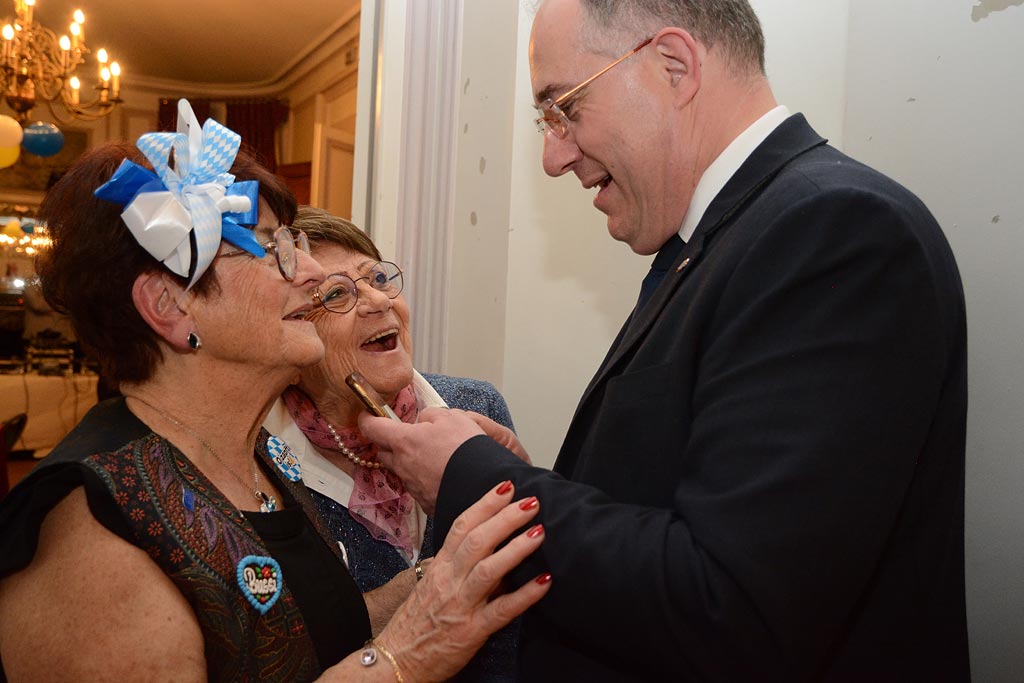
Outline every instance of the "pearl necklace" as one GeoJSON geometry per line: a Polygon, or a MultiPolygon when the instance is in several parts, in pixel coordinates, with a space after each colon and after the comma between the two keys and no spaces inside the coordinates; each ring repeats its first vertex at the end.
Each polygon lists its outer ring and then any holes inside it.
{"type": "Polygon", "coordinates": [[[379,469],[383,468],[380,462],[366,460],[359,457],[345,446],[333,426],[325,421],[325,423],[339,450],[342,454],[346,456],[350,461],[359,466],[371,469],[379,469]]]}
{"type": "MultiPolygon", "coordinates": [[[[243,488],[249,488],[242,478],[222,459],[212,447],[199,433],[175,418],[144,400],[133,395],[131,398],[145,405],[165,419],[192,435],[225,469],[243,488]]],[[[278,503],[275,496],[263,493],[259,487],[258,468],[254,460],[252,464],[253,480],[252,492],[256,500],[260,501],[260,512],[268,513],[276,511],[278,503]]]]}

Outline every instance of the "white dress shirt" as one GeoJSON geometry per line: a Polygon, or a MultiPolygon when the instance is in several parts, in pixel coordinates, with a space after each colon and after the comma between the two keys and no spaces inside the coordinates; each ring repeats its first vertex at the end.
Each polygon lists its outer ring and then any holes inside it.
{"type": "Polygon", "coordinates": [[[699,180],[678,234],[684,241],[689,241],[710,204],[756,148],[790,115],[790,111],[783,105],[779,105],[763,115],[733,140],[706,170],[699,180]]]}

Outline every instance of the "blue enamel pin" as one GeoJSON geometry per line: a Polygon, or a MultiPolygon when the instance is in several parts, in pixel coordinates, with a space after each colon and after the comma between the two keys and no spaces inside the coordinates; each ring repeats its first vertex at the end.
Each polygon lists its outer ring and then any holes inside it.
{"type": "Polygon", "coordinates": [[[301,467],[299,461],[285,441],[275,436],[270,435],[267,441],[267,449],[268,453],[276,465],[286,478],[293,482],[297,482],[301,480],[301,467]]]}

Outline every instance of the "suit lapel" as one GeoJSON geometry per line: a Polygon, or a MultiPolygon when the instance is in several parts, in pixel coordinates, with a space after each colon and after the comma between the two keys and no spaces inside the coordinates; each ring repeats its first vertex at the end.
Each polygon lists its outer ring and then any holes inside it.
{"type": "Polygon", "coordinates": [[[624,358],[630,355],[647,334],[684,279],[698,266],[707,240],[758,195],[785,166],[800,155],[827,142],[813,131],[801,113],[788,118],[757,147],[710,204],[692,236],[667,272],[659,287],[638,316],[634,310],[620,331],[608,354],[581,398],[556,463],[556,470],[568,475],[575,462],[575,455],[570,455],[570,445],[576,431],[589,429],[585,420],[578,420],[592,396],[624,358]]]}

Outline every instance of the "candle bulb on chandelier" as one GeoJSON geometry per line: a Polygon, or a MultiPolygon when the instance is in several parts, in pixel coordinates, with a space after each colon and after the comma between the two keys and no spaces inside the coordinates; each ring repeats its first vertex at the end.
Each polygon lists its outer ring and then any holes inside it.
{"type": "Polygon", "coordinates": [[[112,98],[116,100],[119,96],[120,82],[121,68],[118,62],[115,61],[110,64],[110,71],[112,78],[112,83],[111,87],[112,91],[112,98]]]}
{"type": "Polygon", "coordinates": [[[79,40],[84,43],[85,37],[84,26],[85,16],[81,9],[76,9],[73,13],[73,21],[78,27],[79,40]]]}
{"type": "Polygon", "coordinates": [[[3,41],[2,56],[4,62],[6,63],[12,51],[14,34],[14,29],[12,25],[8,24],[3,27],[2,32],[3,41]]]}
{"type": "MultiPolygon", "coordinates": [[[[101,81],[109,80],[109,71],[107,68],[107,63],[109,58],[107,52],[104,48],[100,48],[96,53],[96,57],[98,64],[99,77],[101,81]],[[106,70],[108,74],[105,80],[103,75],[106,70]]],[[[104,83],[102,87],[106,88],[106,83],[104,83]]]]}
{"type": "Polygon", "coordinates": [[[80,94],[79,93],[81,83],[77,76],[73,76],[69,81],[70,95],[72,104],[77,106],[79,103],[80,94]]]}
{"type": "Polygon", "coordinates": [[[25,19],[26,27],[30,27],[33,22],[33,8],[36,0],[25,0],[25,19]]]}
{"type": "Polygon", "coordinates": [[[111,73],[109,68],[103,67],[100,72],[100,78],[102,82],[100,92],[100,101],[105,102],[108,100],[109,84],[111,73]]]}
{"type": "Polygon", "coordinates": [[[68,71],[69,57],[69,52],[71,48],[71,42],[67,35],[62,35],[59,40],[59,44],[61,51],[61,70],[66,73],[68,71]]]}
{"type": "Polygon", "coordinates": [[[99,85],[99,101],[105,103],[109,96],[111,85],[111,70],[105,67],[99,70],[99,80],[103,82],[99,85]]]}

